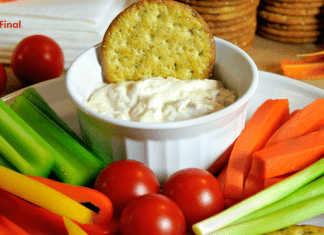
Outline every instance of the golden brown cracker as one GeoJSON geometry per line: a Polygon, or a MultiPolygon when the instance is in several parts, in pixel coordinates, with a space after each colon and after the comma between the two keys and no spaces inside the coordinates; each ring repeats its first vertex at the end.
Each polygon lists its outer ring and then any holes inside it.
{"type": "Polygon", "coordinates": [[[255,36],[255,31],[252,30],[247,33],[243,35],[243,34],[229,40],[228,41],[236,45],[240,45],[247,42],[251,41],[255,36]]]}
{"type": "Polygon", "coordinates": [[[194,5],[204,7],[220,7],[231,6],[235,6],[243,4],[249,1],[250,0],[246,0],[228,1],[216,1],[218,0],[212,1],[208,1],[190,0],[177,0],[177,1],[188,4],[191,6],[194,5]]]}
{"type": "Polygon", "coordinates": [[[322,227],[311,225],[294,225],[287,227],[278,231],[271,232],[264,235],[307,235],[317,235],[324,234],[324,228],[322,227]]]}
{"type": "Polygon", "coordinates": [[[238,24],[243,24],[248,21],[252,18],[256,17],[256,11],[253,12],[247,15],[233,19],[225,21],[206,21],[210,28],[225,28],[237,25],[238,24]]]}
{"type": "Polygon", "coordinates": [[[323,30],[324,28],[324,21],[323,23],[313,24],[305,24],[301,25],[289,24],[271,23],[273,22],[266,21],[262,19],[258,19],[258,24],[260,25],[264,25],[268,27],[274,28],[278,30],[291,30],[289,31],[296,30],[302,31],[307,30],[323,30]]]}
{"type": "Polygon", "coordinates": [[[258,27],[258,31],[259,29],[270,34],[286,37],[294,37],[298,38],[303,37],[318,37],[322,35],[322,34],[321,30],[282,30],[274,28],[264,25],[259,25],[258,27]]]}
{"type": "Polygon", "coordinates": [[[240,11],[223,14],[201,14],[201,15],[205,20],[206,21],[227,21],[239,18],[247,15],[257,10],[258,4],[257,4],[249,6],[247,9],[245,9],[240,11]]]}
{"type": "Polygon", "coordinates": [[[295,2],[297,1],[289,2],[274,0],[262,0],[261,4],[266,4],[277,7],[282,8],[287,8],[300,9],[315,8],[319,8],[324,6],[324,1],[320,2],[295,2]]]}
{"type": "Polygon", "coordinates": [[[254,22],[256,22],[256,17],[254,14],[254,16],[247,20],[239,23],[226,26],[220,27],[210,27],[211,32],[215,35],[218,34],[230,32],[234,32],[237,31],[242,30],[250,25],[254,22]]]}
{"type": "Polygon", "coordinates": [[[255,36],[255,34],[250,41],[243,42],[237,45],[238,46],[242,49],[242,50],[247,51],[252,48],[254,44],[256,39],[255,36]]]}
{"type": "Polygon", "coordinates": [[[279,14],[293,16],[315,16],[324,13],[324,9],[320,8],[302,8],[304,9],[298,8],[288,8],[278,7],[270,5],[262,4],[261,6],[260,4],[260,9],[265,11],[272,12],[279,14]]]}
{"type": "MultiPolygon", "coordinates": [[[[214,1],[221,2],[231,2],[246,1],[250,1],[248,0],[196,0],[194,1],[201,2],[216,2],[214,1]]],[[[193,0],[180,0],[183,1],[187,1],[184,3],[188,3],[192,1],[193,0]]]]}
{"type": "Polygon", "coordinates": [[[297,44],[311,43],[315,43],[319,42],[324,39],[320,37],[298,37],[300,38],[292,37],[288,37],[271,34],[266,32],[261,29],[256,30],[256,34],[260,35],[262,37],[266,38],[270,40],[276,41],[284,43],[297,44]]]}
{"type": "Polygon", "coordinates": [[[252,22],[249,26],[246,27],[241,30],[235,31],[234,32],[218,33],[212,34],[215,36],[223,39],[226,40],[230,41],[232,39],[241,37],[248,34],[252,33],[254,34],[256,30],[256,26],[257,26],[256,22],[252,22]]]}
{"type": "Polygon", "coordinates": [[[124,10],[112,21],[104,36],[101,49],[101,57],[104,74],[108,82],[117,82],[133,80],[137,80],[148,77],[165,77],[172,76],[176,78],[185,80],[190,79],[202,79],[210,77],[215,61],[216,54],[214,38],[207,24],[204,20],[197,12],[187,5],[179,2],[168,0],[145,0],[135,3],[124,10]]]}
{"type": "Polygon", "coordinates": [[[322,14],[315,16],[294,16],[284,15],[260,9],[257,13],[258,13],[258,17],[259,17],[267,21],[272,22],[284,24],[304,25],[307,24],[317,24],[324,21],[324,14],[322,14]]]}
{"type": "MultiPolygon", "coordinates": [[[[307,3],[320,2],[324,2],[324,0],[281,0],[279,1],[290,3],[307,3]]],[[[276,1],[278,0],[274,0],[272,1],[276,1]]]]}
{"type": "Polygon", "coordinates": [[[243,11],[250,7],[256,5],[254,4],[258,4],[258,1],[257,3],[253,0],[252,0],[242,4],[233,6],[214,7],[208,7],[193,5],[191,5],[191,7],[201,14],[223,14],[241,11],[243,11]]]}

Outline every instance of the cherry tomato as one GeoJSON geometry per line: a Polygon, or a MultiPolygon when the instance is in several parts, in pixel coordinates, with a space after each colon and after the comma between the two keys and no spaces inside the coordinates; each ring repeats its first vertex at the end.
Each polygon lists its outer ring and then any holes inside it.
{"type": "Polygon", "coordinates": [[[193,224],[205,219],[220,212],[224,209],[224,196],[219,182],[212,174],[205,170],[196,168],[189,168],[178,171],[172,175],[165,183],[162,190],[162,194],[170,198],[178,204],[185,217],[187,225],[187,230],[190,231],[193,224]]]}
{"type": "Polygon", "coordinates": [[[42,35],[33,35],[22,39],[15,48],[12,55],[12,68],[15,75],[21,82],[27,85],[33,84],[47,80],[59,77],[62,73],[64,68],[64,57],[63,52],[60,46],[52,39],[46,36],[42,35]]]}
{"type": "Polygon", "coordinates": [[[2,95],[6,87],[7,79],[7,74],[5,69],[4,67],[0,62],[0,96],[2,95]]]}
{"type": "Polygon", "coordinates": [[[148,194],[136,198],[129,202],[125,208],[121,216],[120,221],[120,228],[122,235],[153,235],[186,235],[186,225],[184,216],[177,204],[167,197],[160,194],[148,194]]]}
{"type": "Polygon", "coordinates": [[[129,201],[139,196],[152,193],[160,193],[160,185],[158,180],[156,176],[152,170],[144,164],[138,161],[132,160],[120,160],[114,162],[110,164],[101,171],[97,177],[95,181],[94,188],[106,195],[112,202],[114,210],[115,215],[119,216],[126,205],[129,201]]]}

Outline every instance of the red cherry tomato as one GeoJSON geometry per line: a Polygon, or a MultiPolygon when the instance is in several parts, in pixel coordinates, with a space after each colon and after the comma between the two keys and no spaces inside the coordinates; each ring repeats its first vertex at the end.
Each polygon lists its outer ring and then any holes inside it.
{"type": "Polygon", "coordinates": [[[12,68],[15,75],[22,83],[29,85],[33,84],[47,80],[59,77],[62,73],[64,68],[64,57],[63,52],[60,46],[52,39],[46,36],[42,35],[33,35],[23,39],[15,48],[12,55],[12,68]]]}
{"type": "Polygon", "coordinates": [[[5,69],[4,67],[0,62],[0,96],[2,95],[6,87],[7,79],[7,74],[5,69]]]}
{"type": "Polygon", "coordinates": [[[138,161],[132,160],[120,160],[112,163],[103,169],[97,177],[95,181],[94,188],[106,195],[112,202],[114,210],[115,215],[119,216],[124,208],[128,202],[137,197],[147,194],[160,192],[160,185],[158,180],[156,176],[152,170],[144,164],[138,161]]]}
{"type": "Polygon", "coordinates": [[[178,204],[185,217],[187,225],[187,230],[190,231],[193,224],[205,219],[222,211],[224,207],[224,196],[219,182],[212,174],[205,170],[196,168],[187,168],[179,171],[173,174],[165,183],[162,190],[162,194],[170,198],[178,204]]]}
{"type": "Polygon", "coordinates": [[[186,225],[184,216],[177,204],[170,199],[160,194],[148,194],[134,199],[126,206],[121,216],[120,221],[120,228],[122,235],[153,235],[186,235],[186,225]]]}

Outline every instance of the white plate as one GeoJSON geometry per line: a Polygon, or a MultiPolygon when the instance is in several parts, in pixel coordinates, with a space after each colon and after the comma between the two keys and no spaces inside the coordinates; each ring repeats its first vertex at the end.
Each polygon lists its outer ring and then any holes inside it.
{"type": "MultiPolygon", "coordinates": [[[[306,83],[275,74],[262,71],[259,71],[260,79],[258,87],[248,105],[248,118],[250,118],[256,109],[267,99],[273,99],[288,98],[291,111],[302,108],[319,97],[324,97],[324,90],[313,86],[306,83]]],[[[34,85],[33,86],[65,122],[74,130],[80,135],[79,125],[75,108],[69,98],[66,90],[64,77],[62,77],[57,79],[51,80],[34,85]]],[[[310,224],[324,227],[324,214],[300,223],[301,224],[310,224]]],[[[16,96],[20,94],[23,90],[23,89],[10,94],[2,98],[6,103],[11,104],[16,96]]]]}

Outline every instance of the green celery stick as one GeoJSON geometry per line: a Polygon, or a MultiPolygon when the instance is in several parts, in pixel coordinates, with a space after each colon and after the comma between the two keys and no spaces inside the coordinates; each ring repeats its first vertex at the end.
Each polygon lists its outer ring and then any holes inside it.
{"type": "Polygon", "coordinates": [[[29,159],[28,158],[27,160],[28,156],[26,158],[17,152],[15,148],[13,148],[11,144],[5,139],[0,135],[0,156],[3,156],[6,161],[10,163],[17,168],[19,172],[30,175],[35,175],[35,169],[38,169],[33,166],[33,162],[29,159]]]}
{"type": "MultiPolygon", "coordinates": [[[[46,148],[50,145],[36,132],[21,118],[2,100],[0,98],[0,132],[3,140],[7,142],[22,156],[21,163],[23,166],[25,159],[33,169],[27,167],[27,165],[25,169],[30,169],[26,172],[21,172],[21,173],[34,175],[38,176],[47,177],[50,173],[54,164],[54,155],[46,148]]],[[[11,157],[6,158],[11,162],[11,157]]]]}
{"type": "Polygon", "coordinates": [[[17,169],[9,162],[0,154],[0,165],[8,168],[12,170],[17,171],[17,169]]]}
{"type": "Polygon", "coordinates": [[[240,235],[259,235],[279,230],[303,221],[317,216],[324,213],[324,194],[317,196],[297,203],[258,218],[250,221],[241,223],[226,227],[222,229],[215,231],[214,235],[215,234],[220,235],[227,235],[231,234],[240,235]]]}
{"type": "Polygon", "coordinates": [[[14,111],[33,127],[36,132],[41,136],[59,153],[54,156],[55,160],[53,171],[59,179],[66,183],[77,185],[84,185],[94,178],[104,168],[106,164],[98,157],[87,149],[63,130],[37,108],[27,99],[23,96],[19,95],[15,99],[11,107],[14,111]]]}
{"type": "Polygon", "coordinates": [[[205,234],[212,233],[222,228],[231,224],[235,221],[244,217],[264,207],[282,199],[290,194],[294,192],[303,186],[324,175],[324,157],[318,161],[310,166],[302,170],[290,177],[254,195],[219,213],[193,225],[193,230],[196,234],[200,235],[205,234]]]}
{"type": "Polygon", "coordinates": [[[324,196],[324,177],[322,177],[304,186],[293,193],[282,199],[261,209],[242,218],[234,222],[234,224],[240,223],[244,222],[249,221],[267,214],[269,214],[276,211],[304,200],[308,200],[309,199],[323,194],[324,196]]]}
{"type": "Polygon", "coordinates": [[[84,144],[84,143],[74,131],[65,123],[49,105],[44,99],[36,90],[36,89],[31,87],[24,90],[21,95],[25,97],[35,106],[41,111],[49,118],[59,126],[66,132],[81,143],[84,144]]]}

